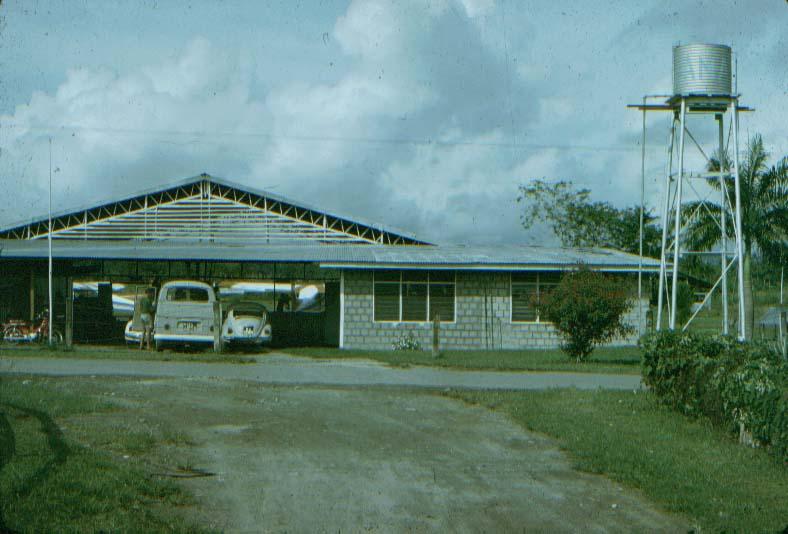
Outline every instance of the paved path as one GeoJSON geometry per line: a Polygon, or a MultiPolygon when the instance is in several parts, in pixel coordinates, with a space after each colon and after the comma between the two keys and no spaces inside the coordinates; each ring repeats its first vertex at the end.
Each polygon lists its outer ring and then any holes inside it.
{"type": "Polygon", "coordinates": [[[380,363],[366,360],[316,360],[279,354],[272,354],[254,364],[79,359],[63,358],[0,358],[0,373],[76,376],[82,375],[200,378],[218,378],[248,380],[266,384],[352,386],[396,386],[469,389],[532,390],[571,387],[582,389],[599,389],[631,390],[643,388],[639,376],[626,375],[556,372],[515,372],[469,371],[425,367],[393,368],[380,363]]]}

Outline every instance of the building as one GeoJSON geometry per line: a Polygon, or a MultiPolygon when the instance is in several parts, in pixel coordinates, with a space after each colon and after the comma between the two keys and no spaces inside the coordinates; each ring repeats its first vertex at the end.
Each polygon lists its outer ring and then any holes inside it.
{"type": "MultiPolygon", "coordinates": [[[[143,192],[131,197],[52,215],[55,313],[73,323],[75,339],[94,341],[118,339],[117,325],[111,327],[113,307],[117,324],[123,299],[130,300],[139,286],[174,279],[198,279],[215,283],[224,299],[253,298],[264,301],[272,314],[277,344],[320,344],[359,349],[390,349],[396,341],[411,335],[427,348],[432,342],[432,319],[439,314],[441,346],[448,349],[511,349],[557,346],[556,330],[540,316],[535,302],[560,278],[561,272],[580,264],[633,281],[641,262],[637,256],[607,249],[575,249],[522,246],[439,246],[377,224],[342,216],[205,174],[156,190],[143,192]],[[106,325],[91,333],[84,329],[100,324],[86,309],[103,310],[106,325]],[[96,286],[96,295],[85,292],[96,286]]],[[[32,316],[47,305],[48,218],[16,224],[0,231],[0,319],[32,316]]],[[[615,343],[631,345],[646,328],[648,301],[637,302],[633,291],[633,304],[627,317],[636,333],[615,343]]],[[[658,270],[659,262],[644,257],[641,268],[648,273],[658,270]]]]}

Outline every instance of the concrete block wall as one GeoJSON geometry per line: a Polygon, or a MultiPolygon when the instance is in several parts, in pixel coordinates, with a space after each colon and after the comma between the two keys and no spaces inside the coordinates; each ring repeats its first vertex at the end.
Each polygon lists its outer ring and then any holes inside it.
{"type": "MultiPolygon", "coordinates": [[[[560,337],[550,323],[513,323],[510,319],[510,283],[509,272],[457,272],[456,279],[455,321],[441,323],[440,334],[441,348],[468,350],[537,348],[556,348],[560,342],[560,337]]],[[[351,349],[390,350],[397,340],[411,332],[424,349],[430,349],[432,341],[432,324],[428,322],[373,322],[373,275],[371,271],[347,270],[344,274],[344,300],[343,347],[351,349]]],[[[637,329],[638,321],[638,307],[634,302],[625,319],[637,329]]],[[[634,345],[640,335],[637,331],[632,335],[614,341],[610,345],[634,345]]],[[[645,332],[648,304],[645,300],[642,307],[642,324],[645,332]]]]}

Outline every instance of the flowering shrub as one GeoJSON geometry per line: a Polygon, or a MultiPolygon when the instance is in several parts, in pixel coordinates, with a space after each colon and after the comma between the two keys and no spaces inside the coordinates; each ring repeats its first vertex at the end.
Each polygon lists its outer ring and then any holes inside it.
{"type": "Polygon", "coordinates": [[[629,306],[629,302],[626,291],[619,280],[591,270],[581,265],[578,270],[565,273],[560,282],[549,294],[542,296],[541,310],[547,320],[551,322],[562,336],[563,340],[561,347],[564,352],[579,362],[587,359],[596,345],[607,342],[617,336],[622,336],[631,332],[632,328],[623,322],[624,314],[629,306]]]}
{"type": "Polygon", "coordinates": [[[421,351],[422,349],[420,342],[416,339],[415,335],[411,331],[401,335],[397,340],[393,342],[392,346],[393,350],[398,351],[421,351]]]}
{"type": "Polygon", "coordinates": [[[641,339],[643,354],[643,380],[663,402],[689,416],[704,416],[734,432],[753,444],[766,446],[783,462],[788,462],[788,366],[777,352],[764,345],[740,342],[732,338],[720,336],[713,337],[667,331],[648,335],[641,339]]]}

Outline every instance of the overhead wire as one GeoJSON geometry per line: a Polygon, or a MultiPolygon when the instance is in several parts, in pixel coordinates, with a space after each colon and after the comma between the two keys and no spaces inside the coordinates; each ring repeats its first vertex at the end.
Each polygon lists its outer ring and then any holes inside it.
{"type": "Polygon", "coordinates": [[[487,141],[453,140],[426,138],[400,138],[310,135],[277,134],[268,132],[241,131],[237,132],[227,131],[165,130],[119,128],[73,125],[51,125],[33,126],[4,123],[4,128],[18,128],[52,134],[65,131],[73,132],[97,132],[130,135],[175,136],[201,138],[189,140],[183,143],[208,142],[220,142],[210,138],[233,137],[260,138],[276,141],[280,140],[318,143],[325,142],[394,145],[437,146],[469,146],[476,147],[536,150],[545,150],[549,149],[574,151],[637,152],[639,148],[630,144],[612,145],[594,145],[563,143],[524,143],[517,141],[487,141]]]}

